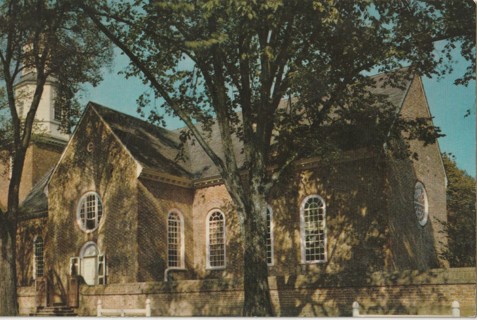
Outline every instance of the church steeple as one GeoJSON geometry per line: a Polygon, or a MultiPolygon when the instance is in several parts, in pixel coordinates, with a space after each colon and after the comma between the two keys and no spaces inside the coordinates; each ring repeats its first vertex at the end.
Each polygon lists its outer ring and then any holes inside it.
{"type": "MultiPolygon", "coordinates": [[[[68,141],[69,135],[60,131],[61,116],[60,111],[55,108],[55,100],[57,91],[57,87],[54,79],[48,79],[44,86],[43,93],[36,114],[34,128],[34,132],[41,134],[47,138],[55,140],[68,141]]],[[[17,110],[20,117],[25,119],[36,87],[36,82],[35,73],[30,70],[23,73],[20,80],[15,87],[15,92],[17,100],[17,110]]]]}

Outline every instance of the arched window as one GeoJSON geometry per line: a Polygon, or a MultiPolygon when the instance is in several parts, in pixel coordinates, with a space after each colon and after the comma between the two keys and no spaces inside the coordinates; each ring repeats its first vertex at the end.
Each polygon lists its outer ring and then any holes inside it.
{"type": "Polygon", "coordinates": [[[270,266],[274,264],[274,260],[273,256],[274,252],[273,245],[273,212],[270,206],[268,206],[267,209],[266,221],[267,233],[266,239],[267,259],[267,264],[270,266]]]}
{"type": "Polygon", "coordinates": [[[415,185],[414,192],[414,207],[416,216],[420,225],[422,226],[426,225],[426,224],[428,220],[429,209],[427,193],[425,188],[423,184],[422,183],[418,181],[415,185]]]}
{"type": "Polygon", "coordinates": [[[78,223],[80,227],[83,231],[90,232],[96,230],[99,225],[100,220],[102,216],[102,204],[101,200],[99,196],[96,192],[88,192],[82,196],[79,202],[77,212],[77,217],[78,223]]]}
{"type": "Polygon", "coordinates": [[[37,236],[34,241],[34,249],[33,247],[34,253],[34,278],[40,277],[44,275],[44,242],[42,237],[41,236],[37,236]]]}
{"type": "Polygon", "coordinates": [[[174,210],[168,213],[168,232],[167,230],[168,238],[168,267],[173,268],[184,268],[184,229],[183,216],[178,210],[174,210]]]}
{"type": "Polygon", "coordinates": [[[325,262],[327,258],[327,252],[326,247],[327,243],[326,234],[326,207],[325,202],[319,195],[312,195],[305,198],[302,203],[300,210],[301,251],[302,263],[314,263],[325,262]]]}
{"type": "Polygon", "coordinates": [[[226,250],[225,243],[226,245],[225,232],[225,219],[224,214],[218,210],[214,210],[209,213],[207,217],[206,240],[206,247],[207,269],[221,269],[225,268],[226,264],[226,250]]]}

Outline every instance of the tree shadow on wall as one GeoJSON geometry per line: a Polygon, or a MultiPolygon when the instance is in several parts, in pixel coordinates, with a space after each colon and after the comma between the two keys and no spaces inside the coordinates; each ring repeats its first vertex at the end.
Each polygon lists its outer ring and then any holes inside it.
{"type": "MultiPolygon", "coordinates": [[[[136,191],[136,164],[118,140],[90,109],[76,130],[82,134],[76,134],[70,142],[49,184],[49,204],[48,231],[45,251],[47,267],[53,269],[59,276],[55,278],[55,286],[65,286],[69,273],[69,258],[80,256],[80,249],[89,241],[96,243],[100,254],[104,254],[106,258],[107,269],[112,270],[109,275],[111,282],[119,282],[123,281],[134,282],[136,274],[127,271],[136,264],[137,222],[136,206],[137,202],[136,191]],[[102,200],[102,215],[97,228],[90,232],[86,232],[80,228],[77,214],[79,201],[84,194],[91,191],[96,192],[102,200]]],[[[67,298],[62,296],[63,302],[67,298]]]]}
{"type": "Polygon", "coordinates": [[[17,231],[17,278],[19,286],[30,286],[34,283],[33,274],[34,243],[35,237],[40,236],[45,237],[45,232],[46,218],[42,218],[40,219],[35,219],[19,223],[17,231]]]}
{"type": "Polygon", "coordinates": [[[275,240],[277,266],[277,291],[280,316],[351,316],[353,300],[361,303],[363,313],[388,314],[417,314],[422,305],[433,305],[426,309],[431,314],[450,314],[450,303],[435,286],[422,286],[418,284],[431,282],[437,276],[424,270],[440,267],[434,245],[432,221],[428,223],[425,230],[421,230],[415,219],[413,204],[413,194],[416,177],[409,159],[402,159],[389,162],[375,156],[367,156],[362,159],[343,161],[338,158],[323,162],[316,168],[288,174],[281,184],[293,187],[279,189],[274,200],[275,240]],[[300,205],[305,197],[314,194],[321,196],[326,203],[327,259],[325,263],[307,264],[302,262],[300,238],[300,205]],[[392,207],[399,204],[404,208],[399,212],[392,211],[392,207]],[[412,289],[400,289],[403,284],[411,285],[412,289]],[[425,251],[426,258],[416,256],[425,251]],[[403,169],[407,172],[407,176],[402,176],[403,169]],[[395,204],[390,198],[399,199],[395,204]],[[410,272],[405,269],[416,270],[410,272]]]}

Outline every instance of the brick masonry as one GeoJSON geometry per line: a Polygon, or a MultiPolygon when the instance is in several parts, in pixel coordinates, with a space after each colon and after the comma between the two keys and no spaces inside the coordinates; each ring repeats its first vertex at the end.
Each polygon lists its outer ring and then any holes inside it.
{"type": "MultiPolygon", "coordinates": [[[[456,300],[460,303],[462,316],[475,316],[475,268],[455,268],[453,269],[434,269],[426,272],[408,271],[397,273],[376,272],[365,278],[351,278],[347,285],[334,286],[325,279],[314,279],[304,276],[285,277],[281,276],[269,278],[272,299],[275,315],[280,316],[351,316],[353,300],[360,302],[362,314],[394,315],[451,315],[451,302],[456,300]]],[[[236,316],[241,314],[241,304],[243,300],[243,293],[241,283],[233,280],[185,280],[183,281],[130,283],[126,284],[112,284],[105,287],[82,287],[80,293],[80,307],[77,312],[82,315],[95,315],[98,298],[102,300],[103,308],[143,308],[147,298],[151,299],[152,316],[236,316]]],[[[33,288],[29,287],[19,289],[19,298],[22,315],[31,312],[34,301],[33,288]]]]}
{"type": "MultiPolygon", "coordinates": [[[[277,316],[351,315],[351,303],[356,300],[364,306],[363,313],[420,313],[437,314],[449,306],[456,294],[465,304],[467,315],[475,312],[475,278],[468,269],[437,269],[448,266],[439,257],[440,247],[446,243],[438,220],[445,220],[445,177],[437,145],[424,146],[412,141],[411,149],[419,152],[419,160],[400,159],[362,149],[339,155],[334,161],[318,161],[298,166],[296,171],[290,172],[272,193],[269,203],[274,213],[274,265],[269,268],[271,292],[277,316]],[[301,262],[300,205],[305,197],[314,194],[321,196],[326,203],[327,244],[328,258],[325,263],[305,264],[301,262]],[[420,181],[426,186],[430,205],[430,221],[423,227],[418,224],[413,205],[413,194],[416,181],[420,181]],[[437,270],[416,274],[405,270],[428,270],[433,268],[437,270]],[[458,280],[462,271],[465,275],[463,280],[458,280]]],[[[79,314],[93,315],[97,299],[101,298],[105,308],[142,307],[147,296],[153,300],[153,315],[240,315],[242,293],[243,257],[239,225],[231,199],[223,184],[217,183],[196,188],[174,185],[139,176],[141,166],[91,107],[85,115],[63,156],[48,186],[49,218],[22,224],[21,231],[45,235],[45,267],[55,275],[55,303],[64,300],[70,258],[78,256],[85,243],[93,241],[107,258],[108,286],[82,286],[79,314]],[[226,266],[224,270],[207,270],[206,265],[206,219],[208,212],[220,209],[226,217],[226,266]],[[163,281],[167,263],[167,213],[174,209],[181,212],[184,218],[185,252],[185,271],[170,271],[170,282],[163,281]],[[78,227],[77,208],[79,199],[88,191],[96,191],[103,201],[103,214],[98,229],[85,233],[78,227]]],[[[32,279],[31,238],[20,236],[24,252],[19,273],[21,310],[29,309],[32,279]]],[[[421,81],[416,79],[411,84],[401,112],[408,117],[429,116],[421,81]]]]}

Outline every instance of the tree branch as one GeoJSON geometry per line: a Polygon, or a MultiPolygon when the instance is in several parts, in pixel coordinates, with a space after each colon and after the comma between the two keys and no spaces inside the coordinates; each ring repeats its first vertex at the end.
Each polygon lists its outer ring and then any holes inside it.
{"type": "Polygon", "coordinates": [[[198,142],[206,153],[217,167],[222,174],[225,174],[226,168],[222,160],[211,148],[187,114],[177,105],[167,92],[165,88],[160,84],[152,73],[132,51],[115,35],[104,25],[99,20],[96,16],[96,11],[92,8],[87,6],[83,3],[80,3],[80,6],[97,27],[116,45],[130,58],[137,68],[141,70],[146,78],[171,107],[179,117],[191,131],[198,142]]]}

